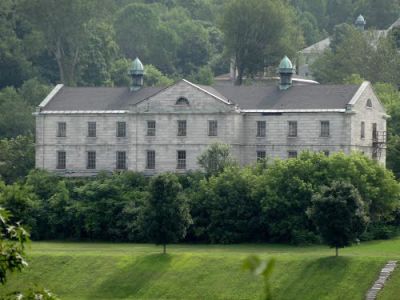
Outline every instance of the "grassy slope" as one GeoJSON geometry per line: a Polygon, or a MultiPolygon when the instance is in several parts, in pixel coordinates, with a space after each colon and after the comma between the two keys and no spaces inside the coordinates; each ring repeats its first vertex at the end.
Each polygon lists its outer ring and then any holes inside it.
{"type": "MultiPolygon", "coordinates": [[[[296,247],[277,245],[235,245],[229,246],[175,245],[168,248],[170,254],[164,256],[159,254],[161,248],[149,245],[127,244],[51,243],[33,243],[29,251],[30,269],[22,273],[13,275],[5,290],[10,291],[25,287],[30,283],[37,283],[50,289],[64,299],[260,299],[262,288],[261,281],[240,269],[242,259],[250,254],[257,254],[265,258],[273,256],[277,258],[277,263],[272,280],[274,299],[363,299],[365,292],[376,278],[379,271],[388,259],[400,259],[400,240],[393,241],[374,242],[342,250],[339,258],[332,257],[333,250],[323,247],[296,247]]],[[[393,278],[393,284],[387,286],[386,299],[398,299],[393,295],[399,295],[399,271],[393,278]]],[[[0,295],[5,292],[0,289],[0,295]]]]}

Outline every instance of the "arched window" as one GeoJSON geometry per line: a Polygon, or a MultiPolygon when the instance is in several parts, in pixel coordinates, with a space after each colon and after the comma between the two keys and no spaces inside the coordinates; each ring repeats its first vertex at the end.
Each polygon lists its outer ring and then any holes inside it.
{"type": "Polygon", "coordinates": [[[366,105],[367,107],[372,108],[372,103],[371,99],[368,99],[366,105]]]}
{"type": "Polygon", "coordinates": [[[189,105],[189,103],[188,99],[184,97],[181,97],[177,99],[176,104],[177,105],[189,105]]]}

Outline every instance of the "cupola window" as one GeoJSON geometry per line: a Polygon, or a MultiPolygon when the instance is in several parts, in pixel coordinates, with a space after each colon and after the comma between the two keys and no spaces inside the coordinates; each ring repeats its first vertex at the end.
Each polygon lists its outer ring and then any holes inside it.
{"type": "Polygon", "coordinates": [[[184,97],[181,97],[177,99],[176,104],[177,105],[188,106],[189,104],[189,103],[188,99],[184,97]]]}

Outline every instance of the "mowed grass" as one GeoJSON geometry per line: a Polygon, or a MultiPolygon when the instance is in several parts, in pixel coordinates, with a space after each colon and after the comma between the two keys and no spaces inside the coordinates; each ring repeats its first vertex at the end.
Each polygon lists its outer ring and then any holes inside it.
{"type": "MultiPolygon", "coordinates": [[[[334,250],[323,246],[299,247],[280,245],[172,245],[167,248],[169,254],[161,255],[161,247],[145,244],[130,244],[33,242],[28,249],[29,268],[23,272],[13,274],[5,287],[0,287],[0,296],[15,290],[24,289],[33,284],[47,287],[62,299],[250,299],[261,299],[263,286],[260,278],[255,277],[241,269],[242,260],[253,253],[264,259],[274,257],[278,260],[271,280],[273,299],[363,299],[366,292],[376,279],[382,266],[390,259],[400,259],[400,239],[371,242],[341,250],[338,258],[333,257],[334,250]]],[[[400,299],[400,273],[398,269],[382,294],[381,299],[400,299]]]]}

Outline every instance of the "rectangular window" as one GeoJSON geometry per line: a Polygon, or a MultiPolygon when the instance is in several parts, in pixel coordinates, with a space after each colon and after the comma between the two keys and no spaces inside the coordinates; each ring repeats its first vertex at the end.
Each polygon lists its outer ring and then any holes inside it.
{"type": "Polygon", "coordinates": [[[147,151],[146,160],[146,169],[155,169],[155,151],[153,150],[149,150],[147,151]]]}
{"type": "Polygon", "coordinates": [[[187,130],[186,132],[187,127],[187,123],[186,120],[180,120],[176,121],[178,122],[178,130],[177,135],[180,136],[186,136],[187,134],[187,130]]]}
{"type": "Polygon", "coordinates": [[[208,121],[208,135],[211,136],[217,136],[218,134],[218,125],[217,120],[212,120],[208,121]]]}
{"type": "Polygon", "coordinates": [[[262,151],[257,151],[257,161],[264,160],[265,160],[266,156],[266,151],[260,150],[262,151]]]}
{"type": "Polygon", "coordinates": [[[96,169],[96,152],[94,151],[88,151],[87,154],[87,169],[96,169]]]}
{"type": "Polygon", "coordinates": [[[117,137],[126,137],[126,122],[117,122],[117,133],[116,131],[117,137]]]}
{"type": "Polygon", "coordinates": [[[59,169],[66,169],[66,152],[64,151],[57,151],[57,164],[56,168],[59,169]]]}
{"type": "Polygon", "coordinates": [[[365,137],[365,123],[363,120],[361,123],[361,139],[364,139],[365,137]]]}
{"type": "Polygon", "coordinates": [[[182,150],[178,150],[180,151],[177,151],[177,169],[186,169],[186,151],[182,150]]]}
{"type": "Polygon", "coordinates": [[[326,150],[323,151],[323,152],[325,156],[329,157],[330,153],[330,151],[326,150]]]}
{"type": "Polygon", "coordinates": [[[117,151],[116,154],[116,169],[121,170],[127,169],[126,168],[126,152],[124,151],[117,151]]]}
{"type": "Polygon", "coordinates": [[[297,151],[288,151],[288,158],[297,158],[297,151]]]}
{"type": "Polygon", "coordinates": [[[291,137],[297,137],[297,121],[289,121],[289,129],[288,136],[291,137]]]}
{"type": "Polygon", "coordinates": [[[378,137],[377,130],[377,123],[373,123],[372,126],[372,138],[375,142],[376,141],[378,137]]]}
{"type": "Polygon", "coordinates": [[[265,137],[266,135],[266,122],[264,121],[257,121],[257,137],[265,137]]]}
{"type": "Polygon", "coordinates": [[[330,133],[330,122],[328,121],[321,121],[321,129],[320,136],[323,137],[329,137],[330,133]]]}
{"type": "Polygon", "coordinates": [[[58,122],[57,135],[57,137],[66,137],[66,122],[58,122]]]}
{"type": "Polygon", "coordinates": [[[88,137],[96,137],[96,122],[88,122],[88,137]]]}
{"type": "Polygon", "coordinates": [[[147,136],[155,136],[156,134],[156,121],[152,120],[148,120],[150,121],[147,121],[147,136]]]}

